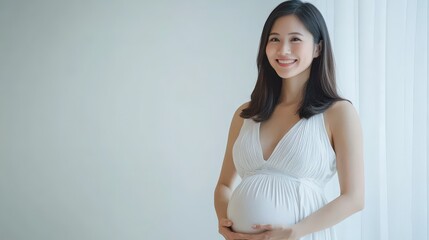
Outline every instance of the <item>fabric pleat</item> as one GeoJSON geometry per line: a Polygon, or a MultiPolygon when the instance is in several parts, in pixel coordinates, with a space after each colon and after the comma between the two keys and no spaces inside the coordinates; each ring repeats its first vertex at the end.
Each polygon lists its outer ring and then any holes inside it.
{"type": "MultiPolygon", "coordinates": [[[[245,119],[233,148],[233,159],[236,169],[242,180],[233,193],[229,202],[227,213],[229,218],[233,223],[233,229],[238,232],[255,233],[251,226],[255,224],[291,225],[296,223],[325,205],[327,201],[324,195],[323,188],[336,172],[335,152],[332,148],[326,131],[323,113],[319,113],[309,118],[299,120],[281,139],[267,160],[264,160],[262,148],[260,142],[260,123],[256,122],[251,119],[245,119]]],[[[299,240],[336,240],[334,228],[329,228],[324,230],[304,236],[299,240]]]]}

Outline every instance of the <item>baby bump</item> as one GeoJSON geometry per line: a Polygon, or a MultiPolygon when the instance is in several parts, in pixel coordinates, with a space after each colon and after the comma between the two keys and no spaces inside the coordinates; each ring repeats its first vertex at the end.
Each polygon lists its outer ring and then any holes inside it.
{"type": "Polygon", "coordinates": [[[280,176],[275,176],[262,174],[258,174],[244,178],[234,191],[229,202],[227,212],[228,217],[233,223],[233,231],[245,233],[253,233],[257,232],[251,226],[255,224],[291,225],[295,223],[297,211],[296,196],[294,189],[294,184],[287,179],[280,176]]]}

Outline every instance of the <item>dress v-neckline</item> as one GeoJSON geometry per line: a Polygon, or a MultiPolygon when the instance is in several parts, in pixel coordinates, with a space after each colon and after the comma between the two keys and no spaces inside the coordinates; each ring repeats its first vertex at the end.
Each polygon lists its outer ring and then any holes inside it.
{"type": "Polygon", "coordinates": [[[287,130],[281,138],[276,144],[274,149],[268,157],[266,160],[264,157],[264,153],[263,148],[261,143],[260,132],[261,122],[259,122],[256,124],[257,132],[257,144],[258,142],[261,158],[264,162],[268,162],[275,154],[277,149],[282,141],[293,131],[300,122],[306,118],[302,118],[294,124],[287,130]]]}

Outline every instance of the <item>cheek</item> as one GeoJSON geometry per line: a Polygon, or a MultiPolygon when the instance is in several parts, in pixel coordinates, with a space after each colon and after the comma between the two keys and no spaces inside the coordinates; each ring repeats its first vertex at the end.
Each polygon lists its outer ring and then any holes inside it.
{"type": "Polygon", "coordinates": [[[265,51],[267,57],[270,61],[270,59],[275,53],[277,51],[271,46],[267,45],[265,51]]]}
{"type": "Polygon", "coordinates": [[[293,49],[293,53],[300,57],[302,61],[311,61],[313,53],[312,49],[307,47],[298,47],[295,49],[293,49]]]}

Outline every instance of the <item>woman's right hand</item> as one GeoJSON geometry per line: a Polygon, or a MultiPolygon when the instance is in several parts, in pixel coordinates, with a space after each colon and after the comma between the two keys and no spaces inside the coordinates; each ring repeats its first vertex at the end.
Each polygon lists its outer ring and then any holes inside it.
{"type": "Polygon", "coordinates": [[[250,239],[250,235],[249,234],[239,233],[232,231],[231,227],[233,224],[231,220],[224,218],[219,221],[219,233],[227,240],[245,240],[250,239]]]}

